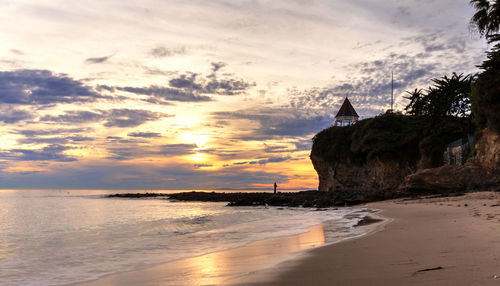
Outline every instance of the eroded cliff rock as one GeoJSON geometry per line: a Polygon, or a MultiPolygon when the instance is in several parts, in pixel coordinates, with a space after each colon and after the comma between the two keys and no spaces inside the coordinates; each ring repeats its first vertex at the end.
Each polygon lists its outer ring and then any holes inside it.
{"type": "Polygon", "coordinates": [[[494,131],[485,130],[475,146],[476,151],[476,155],[470,159],[467,163],[462,166],[443,166],[438,168],[434,168],[421,170],[414,174],[407,176],[401,185],[399,189],[412,193],[417,193],[421,192],[428,193],[442,193],[459,192],[475,190],[500,190],[500,135],[494,131]]]}
{"type": "Polygon", "coordinates": [[[407,162],[401,162],[392,158],[378,157],[369,161],[364,164],[360,165],[342,162],[338,162],[328,163],[321,157],[311,154],[311,160],[313,165],[319,176],[319,184],[318,189],[321,191],[346,190],[365,190],[380,191],[397,189],[400,184],[406,176],[415,172],[415,167],[407,162]]]}
{"type": "Polygon", "coordinates": [[[387,113],[373,118],[360,121],[354,125],[345,127],[331,127],[321,131],[314,138],[310,157],[313,165],[318,174],[320,191],[333,191],[337,193],[355,193],[362,196],[389,197],[404,195],[410,192],[449,192],[466,190],[493,184],[500,157],[499,136],[491,132],[484,132],[483,139],[478,141],[476,160],[464,166],[435,168],[443,164],[443,155],[448,143],[468,137],[470,130],[463,118],[444,117],[438,124],[431,118],[387,113]]]}

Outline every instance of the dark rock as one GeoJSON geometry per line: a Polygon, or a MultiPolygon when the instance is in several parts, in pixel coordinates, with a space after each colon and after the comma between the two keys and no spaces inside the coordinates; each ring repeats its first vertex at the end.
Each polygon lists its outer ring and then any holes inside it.
{"type": "Polygon", "coordinates": [[[107,195],[104,197],[111,198],[139,198],[158,197],[166,197],[170,196],[168,194],[160,193],[126,193],[124,194],[115,194],[107,195]]]}
{"type": "Polygon", "coordinates": [[[370,216],[365,216],[360,220],[359,220],[357,224],[353,227],[365,226],[366,225],[377,223],[382,221],[382,219],[377,219],[370,216]]]}
{"type": "Polygon", "coordinates": [[[301,207],[327,208],[337,206],[351,205],[373,201],[373,197],[367,200],[363,193],[344,191],[338,193],[314,191],[302,191],[289,193],[281,192],[277,194],[269,193],[218,193],[196,192],[191,192],[171,194],[167,197],[171,200],[184,201],[213,201],[228,202],[228,206],[252,206],[265,205],[274,206],[301,207]]]}

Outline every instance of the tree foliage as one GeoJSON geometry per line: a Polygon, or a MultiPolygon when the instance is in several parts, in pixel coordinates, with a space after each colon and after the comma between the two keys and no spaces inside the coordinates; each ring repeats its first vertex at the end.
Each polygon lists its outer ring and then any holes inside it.
{"type": "Polygon", "coordinates": [[[423,115],[426,105],[426,101],[424,98],[425,95],[422,89],[416,89],[413,91],[405,91],[407,92],[409,96],[403,98],[409,99],[410,103],[405,107],[405,111],[410,115],[414,115],[416,116],[423,115]]]}
{"type": "Polygon", "coordinates": [[[454,72],[451,77],[445,76],[441,78],[432,79],[433,84],[425,92],[421,89],[415,89],[414,91],[408,92],[409,96],[405,97],[411,101],[405,108],[408,115],[427,116],[437,119],[448,116],[456,117],[467,118],[471,115],[471,105],[469,97],[474,76],[470,75],[465,76],[462,74],[458,75],[454,72]]]}
{"type": "Polygon", "coordinates": [[[450,117],[444,118],[440,125],[435,125],[433,120],[429,117],[423,116],[411,116],[393,113],[386,113],[373,118],[358,121],[355,125],[343,127],[332,126],[316,134],[313,139],[312,154],[323,158],[330,163],[341,162],[361,165],[366,162],[377,157],[381,158],[393,157],[403,163],[405,162],[415,166],[418,160],[423,156],[429,157],[435,166],[440,166],[442,159],[442,155],[446,144],[466,136],[467,132],[464,128],[464,118],[450,117]]]}
{"type": "Polygon", "coordinates": [[[500,94],[500,34],[498,33],[500,29],[500,0],[491,1],[485,0],[471,0],[470,3],[476,8],[476,12],[471,20],[471,24],[476,26],[479,33],[487,39],[489,43],[494,45],[487,53],[487,59],[479,66],[483,71],[479,74],[475,83],[473,84],[471,96],[472,106],[472,111],[475,117],[475,123],[480,128],[488,127],[493,130],[500,131],[500,94]]]}
{"type": "Polygon", "coordinates": [[[470,4],[476,9],[476,12],[471,19],[470,23],[471,27],[475,27],[480,34],[481,35],[487,37],[491,36],[495,34],[499,31],[500,23],[500,2],[497,0],[492,1],[490,0],[470,0],[470,4]]]}
{"type": "Polygon", "coordinates": [[[472,102],[472,109],[475,116],[475,123],[480,129],[487,127],[493,130],[500,131],[500,43],[498,42],[491,50],[487,52],[487,59],[479,66],[483,71],[479,74],[477,79],[472,88],[472,92],[471,96],[472,102]]]}

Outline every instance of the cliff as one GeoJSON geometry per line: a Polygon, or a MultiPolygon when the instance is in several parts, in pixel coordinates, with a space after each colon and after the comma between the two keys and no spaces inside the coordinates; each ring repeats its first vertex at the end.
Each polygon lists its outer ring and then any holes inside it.
{"type": "Polygon", "coordinates": [[[433,168],[422,170],[405,178],[400,187],[400,189],[413,193],[417,192],[436,193],[461,192],[475,190],[499,190],[500,178],[500,136],[498,132],[486,129],[481,135],[475,147],[476,155],[468,160],[463,166],[444,166],[437,168],[433,168]]]}
{"type": "MultiPolygon", "coordinates": [[[[313,139],[313,146],[310,157],[313,165],[318,174],[320,191],[327,191],[342,192],[349,191],[379,198],[389,198],[405,194],[409,191],[418,189],[411,184],[418,182],[419,178],[407,182],[406,179],[413,174],[432,168],[438,167],[442,162],[442,155],[447,143],[468,136],[461,119],[449,118],[443,120],[439,126],[427,118],[388,113],[374,118],[359,121],[356,125],[345,127],[330,127],[317,134],[313,139]],[[403,181],[409,183],[406,188],[401,188],[403,181]]],[[[420,190],[427,190],[433,188],[429,186],[420,190]]],[[[489,158],[496,155],[488,154],[489,158]]],[[[485,148],[485,152],[490,149],[485,148]]]]}
{"type": "Polygon", "coordinates": [[[324,159],[311,153],[311,160],[316,171],[319,177],[319,184],[318,189],[321,191],[346,190],[371,190],[380,191],[397,189],[405,177],[415,172],[417,166],[408,162],[400,161],[389,158],[377,157],[363,164],[359,165],[346,162],[328,162],[324,159]]]}

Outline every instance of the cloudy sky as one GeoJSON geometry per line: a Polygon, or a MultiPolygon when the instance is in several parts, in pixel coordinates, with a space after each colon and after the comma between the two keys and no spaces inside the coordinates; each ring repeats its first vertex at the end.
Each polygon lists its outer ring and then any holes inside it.
{"type": "Polygon", "coordinates": [[[404,91],[428,87],[432,78],[450,74],[475,72],[487,46],[468,26],[473,11],[466,0],[203,0],[85,0],[0,0],[0,188],[149,189],[271,189],[275,180],[282,189],[317,188],[317,176],[308,158],[313,134],[331,125],[344,97],[348,96],[362,119],[385,112],[390,106],[391,70],[395,80],[396,109],[402,110],[406,104],[404,91]]]}

